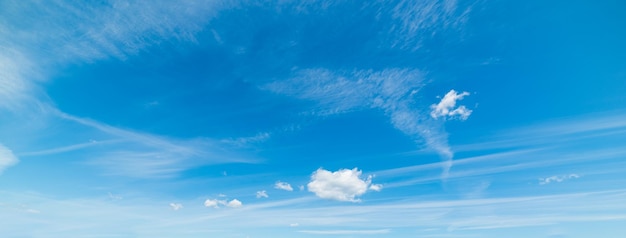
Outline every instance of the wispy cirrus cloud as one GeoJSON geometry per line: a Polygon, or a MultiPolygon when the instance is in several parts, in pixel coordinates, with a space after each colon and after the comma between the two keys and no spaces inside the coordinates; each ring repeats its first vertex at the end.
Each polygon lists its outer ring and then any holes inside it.
{"type": "Polygon", "coordinates": [[[391,230],[389,229],[381,229],[377,230],[301,230],[297,232],[310,234],[327,235],[366,235],[383,234],[387,234],[391,232],[391,230]]]}
{"type": "MultiPolygon", "coordinates": [[[[455,150],[460,151],[481,151],[493,149],[501,149],[525,147],[548,146],[562,146],[571,144],[582,141],[590,141],[593,139],[601,138],[620,137],[626,135],[626,114],[622,111],[614,111],[608,112],[598,113],[566,118],[560,118],[531,125],[497,132],[494,136],[482,138],[480,143],[458,145],[454,146],[455,150]]],[[[615,140],[606,140],[607,143],[615,140]]]]}
{"type": "Polygon", "coordinates": [[[0,10],[0,74],[0,109],[21,110],[31,110],[42,105],[50,104],[49,100],[39,87],[40,83],[47,80],[56,73],[54,69],[67,64],[72,63],[114,58],[122,60],[139,53],[151,46],[170,41],[191,42],[195,40],[194,35],[215,16],[218,11],[232,6],[235,1],[187,1],[180,3],[163,2],[155,4],[121,0],[97,2],[74,2],[59,0],[41,2],[28,0],[24,1],[9,0],[3,1],[0,10]]]}
{"type": "MultiPolygon", "coordinates": [[[[69,199],[49,198],[39,194],[17,194],[0,191],[4,204],[0,204],[0,218],[6,221],[6,226],[0,227],[5,235],[18,237],[27,233],[25,227],[30,227],[46,234],[54,231],[57,235],[74,234],[85,234],[105,230],[114,234],[165,234],[198,229],[200,234],[213,235],[220,235],[227,230],[242,232],[253,232],[261,228],[276,228],[277,234],[289,235],[299,231],[285,225],[297,222],[299,226],[311,231],[368,230],[425,229],[438,229],[431,234],[449,234],[458,231],[465,233],[475,230],[496,230],[514,227],[527,227],[576,222],[620,222],[626,220],[624,201],[626,194],[624,189],[589,192],[535,196],[502,197],[473,199],[440,199],[424,197],[418,200],[393,201],[388,203],[354,204],[337,203],[337,205],[317,204],[310,199],[295,199],[276,201],[261,202],[235,209],[185,209],[185,215],[173,215],[169,209],[154,209],[154,207],[163,207],[164,201],[128,199],[114,203],[100,199],[69,199]],[[11,208],[11,204],[25,204],[34,204],[21,210],[11,208]],[[221,230],[205,230],[207,222],[219,227],[221,230]],[[37,209],[39,214],[27,213],[25,209],[37,209]],[[125,227],[116,226],[121,222],[130,225],[125,227]]],[[[202,207],[201,202],[194,199],[180,202],[187,208],[202,207]]],[[[228,200],[212,199],[209,205],[226,206],[228,200]]]]}
{"type": "Polygon", "coordinates": [[[461,31],[463,26],[468,20],[471,7],[467,6],[461,6],[458,1],[453,0],[433,1],[418,1],[402,0],[396,2],[391,10],[390,15],[394,23],[389,28],[389,32],[392,37],[389,41],[392,48],[397,48],[415,51],[423,47],[426,41],[430,40],[436,37],[440,37],[448,31],[461,31]]]}
{"type": "Polygon", "coordinates": [[[104,135],[111,139],[101,142],[92,142],[34,152],[24,153],[28,155],[40,155],[61,153],[98,145],[106,149],[102,151],[90,153],[86,164],[98,166],[104,169],[106,175],[125,176],[143,178],[171,178],[177,176],[180,172],[193,167],[201,165],[231,163],[254,163],[258,160],[241,150],[244,142],[240,142],[236,145],[218,140],[206,138],[190,139],[175,139],[116,127],[90,119],[79,117],[62,112],[55,108],[48,107],[46,111],[52,116],[83,126],[83,130],[94,135],[104,135]]]}
{"type": "Polygon", "coordinates": [[[83,2],[79,3],[60,0],[54,0],[43,4],[31,1],[4,1],[0,16],[4,23],[2,29],[13,32],[0,40],[7,43],[13,48],[39,56],[36,51],[41,51],[51,53],[44,60],[66,61],[81,60],[93,60],[113,57],[124,60],[128,55],[136,54],[148,46],[171,40],[193,41],[195,32],[199,31],[218,11],[227,5],[226,1],[213,1],[209,3],[201,1],[188,1],[176,4],[165,2],[158,4],[151,4],[133,1],[107,1],[98,3],[90,2],[83,2]]]}
{"type": "Polygon", "coordinates": [[[551,183],[555,183],[553,182],[559,183],[567,180],[580,178],[580,175],[576,174],[571,174],[567,175],[557,175],[539,179],[539,184],[541,185],[545,185],[551,183]]]}
{"type": "Polygon", "coordinates": [[[425,84],[423,73],[418,70],[392,68],[380,71],[362,70],[357,70],[349,72],[335,72],[325,69],[309,69],[296,71],[294,76],[288,80],[270,83],[262,87],[268,90],[306,100],[317,102],[313,114],[322,116],[348,112],[352,110],[377,109],[382,110],[388,117],[394,127],[418,141],[423,141],[426,146],[439,154],[447,162],[443,164],[444,170],[444,177],[447,176],[453,154],[447,139],[447,134],[440,123],[426,115],[416,96],[425,84]]]}

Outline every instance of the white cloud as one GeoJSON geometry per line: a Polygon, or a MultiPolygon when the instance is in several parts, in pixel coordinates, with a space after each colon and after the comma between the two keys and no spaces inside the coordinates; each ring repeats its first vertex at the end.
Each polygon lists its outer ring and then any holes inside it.
{"type": "Polygon", "coordinates": [[[14,155],[12,151],[6,147],[4,145],[0,144],[0,173],[8,167],[12,166],[18,163],[19,162],[18,158],[14,155]]]}
{"type": "Polygon", "coordinates": [[[293,189],[289,183],[278,181],[277,183],[276,181],[274,188],[287,191],[293,191],[293,189]]]}
{"type": "MultiPolygon", "coordinates": [[[[182,209],[183,207],[183,205],[179,203],[170,203],[169,205],[172,209],[176,211],[182,209]]],[[[205,204],[206,206],[206,201],[205,204]]]]}
{"type": "Polygon", "coordinates": [[[382,184],[373,184],[371,185],[370,185],[369,189],[375,191],[379,192],[380,191],[382,190],[383,186],[382,184]]]}
{"type": "Polygon", "coordinates": [[[204,205],[205,207],[209,207],[218,208],[220,203],[222,202],[216,199],[207,199],[206,201],[205,199],[204,205]]]}
{"type": "Polygon", "coordinates": [[[540,178],[539,181],[540,181],[539,184],[541,185],[545,185],[550,183],[555,182],[559,183],[570,179],[576,179],[580,177],[578,174],[570,174],[568,175],[550,176],[551,177],[544,178],[540,178]]]}
{"type": "Polygon", "coordinates": [[[267,198],[269,197],[266,191],[264,190],[260,191],[257,191],[256,193],[256,197],[259,198],[267,198]]]}
{"type": "Polygon", "coordinates": [[[234,199],[230,201],[225,205],[232,208],[238,208],[242,206],[243,205],[242,202],[237,199],[234,199]]]}
{"type": "Polygon", "coordinates": [[[295,227],[299,226],[299,223],[292,223],[291,222],[290,227],[295,227]]]}
{"type": "Polygon", "coordinates": [[[368,191],[368,189],[374,190],[378,189],[382,189],[382,185],[377,185],[371,186],[371,176],[364,180],[360,178],[362,172],[356,168],[352,169],[343,169],[333,172],[319,168],[321,169],[316,170],[311,177],[311,181],[307,186],[309,191],[314,193],[321,198],[342,201],[357,202],[361,201],[357,197],[362,195],[368,191]]]}
{"type": "Polygon", "coordinates": [[[243,205],[242,202],[237,199],[232,199],[231,201],[214,199],[206,199],[204,203],[204,206],[207,207],[220,208],[220,206],[224,206],[232,208],[237,208],[242,206],[243,205]]]}
{"type": "Polygon", "coordinates": [[[461,120],[465,120],[472,114],[472,110],[468,109],[463,105],[456,107],[457,100],[462,100],[466,96],[471,95],[467,92],[463,92],[459,94],[454,90],[450,90],[441,100],[438,104],[431,105],[431,117],[435,119],[442,118],[457,118],[457,117],[461,120]]]}

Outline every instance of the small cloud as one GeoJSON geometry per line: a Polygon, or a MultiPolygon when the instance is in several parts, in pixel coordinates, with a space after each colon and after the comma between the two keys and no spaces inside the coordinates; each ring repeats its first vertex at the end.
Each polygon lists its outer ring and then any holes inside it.
{"type": "Polygon", "coordinates": [[[4,145],[0,144],[0,173],[5,169],[18,163],[18,158],[14,155],[12,151],[6,147],[4,145]]]}
{"type": "Polygon", "coordinates": [[[316,170],[311,177],[311,181],[308,185],[308,190],[314,193],[321,198],[342,201],[357,202],[361,201],[357,197],[367,192],[369,187],[370,190],[382,189],[382,185],[371,185],[371,176],[364,180],[360,178],[362,172],[356,168],[352,169],[343,169],[333,172],[319,168],[321,169],[316,170]]]}
{"type": "MultiPolygon", "coordinates": [[[[175,211],[179,210],[183,208],[183,205],[179,203],[170,203],[169,206],[175,211]]],[[[206,206],[206,201],[205,204],[206,206]]]]}
{"type": "Polygon", "coordinates": [[[220,208],[220,206],[224,206],[232,208],[237,208],[242,206],[243,205],[242,202],[237,199],[234,199],[230,201],[225,200],[211,199],[207,199],[206,201],[205,199],[204,206],[207,207],[220,208]]]}
{"type": "Polygon", "coordinates": [[[300,185],[299,188],[300,191],[303,191],[304,189],[304,185],[300,185]]]}
{"type": "Polygon", "coordinates": [[[274,188],[287,191],[293,191],[293,189],[289,183],[278,181],[277,183],[276,181],[274,188]]]}
{"type": "Polygon", "coordinates": [[[259,198],[267,198],[269,197],[266,191],[264,190],[260,191],[257,191],[256,193],[256,197],[259,198]]]}
{"type": "Polygon", "coordinates": [[[438,104],[431,105],[431,109],[432,109],[430,114],[432,118],[437,119],[441,117],[445,119],[446,118],[453,118],[457,117],[461,120],[465,120],[472,114],[472,110],[468,109],[463,105],[456,107],[457,100],[462,100],[466,96],[471,94],[468,92],[463,92],[459,94],[454,90],[450,90],[441,100],[438,104]]]}
{"type": "Polygon", "coordinates": [[[221,202],[216,199],[207,199],[206,201],[205,199],[204,205],[205,207],[209,207],[218,208],[220,203],[221,202]]]}
{"type": "Polygon", "coordinates": [[[218,194],[218,197],[227,197],[227,195],[223,194],[219,193],[221,194],[218,194]]]}
{"type": "Polygon", "coordinates": [[[288,226],[292,227],[296,227],[299,226],[299,223],[292,223],[288,226]]]}
{"type": "Polygon", "coordinates": [[[369,190],[372,190],[378,192],[382,190],[383,186],[382,184],[372,184],[371,186],[370,184],[369,190]]]}
{"type": "Polygon", "coordinates": [[[545,178],[540,178],[539,180],[540,182],[539,183],[540,185],[544,185],[555,182],[559,183],[567,180],[580,178],[581,177],[577,174],[571,174],[567,175],[553,176],[545,178]]]}
{"type": "Polygon", "coordinates": [[[225,205],[232,208],[238,208],[242,206],[243,205],[242,202],[236,199],[234,199],[230,201],[225,205]]]}

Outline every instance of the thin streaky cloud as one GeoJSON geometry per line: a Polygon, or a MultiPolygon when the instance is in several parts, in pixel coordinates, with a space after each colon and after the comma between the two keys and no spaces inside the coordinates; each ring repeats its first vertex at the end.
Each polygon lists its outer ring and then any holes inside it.
{"type": "Polygon", "coordinates": [[[614,112],[601,114],[585,115],[580,117],[559,119],[524,127],[516,128],[495,132],[493,137],[482,138],[482,141],[487,141],[478,143],[455,145],[454,147],[455,151],[477,151],[484,150],[533,146],[540,145],[544,146],[552,144],[558,139],[559,144],[567,144],[564,142],[572,142],[610,136],[622,135],[626,134],[626,115],[622,112],[614,112]]]}
{"type": "Polygon", "coordinates": [[[18,155],[21,156],[26,157],[31,156],[35,156],[50,155],[62,153],[79,150],[94,146],[109,144],[112,144],[124,141],[122,140],[106,140],[104,141],[92,141],[84,143],[77,144],[61,147],[43,150],[39,151],[27,152],[23,152],[18,155]]]}
{"type": "Polygon", "coordinates": [[[389,229],[380,229],[376,230],[301,230],[297,232],[304,233],[312,234],[327,235],[366,235],[383,234],[387,234],[391,232],[391,230],[389,229]]]}
{"type": "Polygon", "coordinates": [[[426,146],[439,154],[444,160],[442,177],[446,177],[451,165],[453,154],[447,139],[448,135],[443,129],[441,124],[423,113],[423,109],[416,105],[416,95],[425,84],[423,74],[420,70],[391,68],[380,71],[362,70],[357,70],[350,72],[337,73],[326,69],[309,69],[296,71],[293,77],[287,80],[271,83],[262,87],[274,92],[317,102],[318,106],[314,110],[314,114],[323,115],[345,113],[351,110],[380,109],[387,115],[392,125],[399,130],[419,141],[423,141],[426,146]]]}

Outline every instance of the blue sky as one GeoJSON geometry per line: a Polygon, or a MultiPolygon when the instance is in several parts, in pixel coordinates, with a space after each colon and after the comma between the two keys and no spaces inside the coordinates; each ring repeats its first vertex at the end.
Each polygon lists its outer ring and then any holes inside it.
{"type": "Polygon", "coordinates": [[[619,237],[626,232],[626,49],[626,5],[620,1],[369,1],[113,1],[28,1],[0,0],[0,220],[0,235],[8,237],[531,237],[619,237]]]}

